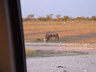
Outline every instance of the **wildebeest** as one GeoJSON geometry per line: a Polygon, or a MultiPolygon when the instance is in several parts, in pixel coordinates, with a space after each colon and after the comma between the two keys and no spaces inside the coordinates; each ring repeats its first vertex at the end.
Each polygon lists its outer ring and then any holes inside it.
{"type": "Polygon", "coordinates": [[[48,42],[49,39],[53,37],[56,37],[54,38],[58,40],[59,38],[59,36],[57,32],[47,32],[44,40],[46,42],[48,42]]]}

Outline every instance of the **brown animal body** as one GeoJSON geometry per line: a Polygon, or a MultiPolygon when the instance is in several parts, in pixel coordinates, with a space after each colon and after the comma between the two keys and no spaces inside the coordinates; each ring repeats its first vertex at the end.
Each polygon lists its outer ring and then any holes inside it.
{"type": "Polygon", "coordinates": [[[48,42],[49,39],[53,37],[56,37],[54,38],[58,40],[59,38],[59,36],[57,32],[47,32],[45,37],[45,41],[48,42]]]}

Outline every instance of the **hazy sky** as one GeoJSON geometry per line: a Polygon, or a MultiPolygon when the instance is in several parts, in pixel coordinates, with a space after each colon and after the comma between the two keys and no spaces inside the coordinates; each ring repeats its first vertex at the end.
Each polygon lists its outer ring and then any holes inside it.
{"type": "Polygon", "coordinates": [[[73,17],[82,16],[88,17],[87,16],[89,17],[94,16],[96,16],[96,0],[21,0],[22,14],[23,17],[25,17],[29,15],[30,14],[35,14],[35,17],[44,16],[44,17],[48,14],[54,14],[54,18],[55,16],[55,15],[59,14],[63,16],[65,15],[73,17]]]}

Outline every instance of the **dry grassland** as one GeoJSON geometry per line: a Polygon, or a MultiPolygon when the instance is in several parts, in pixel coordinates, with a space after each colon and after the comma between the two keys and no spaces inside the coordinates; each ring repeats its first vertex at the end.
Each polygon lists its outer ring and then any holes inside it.
{"type": "Polygon", "coordinates": [[[87,20],[89,21],[85,21],[81,20],[83,21],[73,20],[75,21],[65,21],[67,22],[63,21],[58,21],[60,22],[56,21],[31,21],[23,22],[24,32],[25,38],[25,42],[33,42],[37,40],[38,38],[42,40],[43,39],[44,39],[46,32],[50,31],[54,32],[58,32],[59,35],[62,42],[64,41],[65,42],[77,42],[81,43],[88,42],[94,42],[95,44],[96,40],[95,42],[96,38],[96,29],[95,31],[96,27],[96,21],[91,21],[87,20]]]}

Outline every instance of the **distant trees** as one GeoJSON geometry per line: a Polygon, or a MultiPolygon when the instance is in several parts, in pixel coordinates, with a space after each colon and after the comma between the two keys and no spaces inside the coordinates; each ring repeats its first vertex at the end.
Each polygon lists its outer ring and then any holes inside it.
{"type": "Polygon", "coordinates": [[[75,20],[80,20],[82,18],[80,17],[76,17],[75,20]]]}
{"type": "Polygon", "coordinates": [[[57,16],[56,14],[57,20],[57,21],[61,21],[61,15],[59,13],[57,16]]]}
{"type": "Polygon", "coordinates": [[[69,16],[65,16],[61,19],[64,21],[69,20],[71,18],[69,16]]]}
{"type": "Polygon", "coordinates": [[[86,20],[90,18],[88,17],[85,18],[84,16],[83,16],[79,17],[76,17],[75,20],[86,20]]]}
{"type": "Polygon", "coordinates": [[[37,18],[37,20],[41,21],[45,21],[48,20],[44,17],[41,16],[37,18]]]}
{"type": "Polygon", "coordinates": [[[45,17],[40,16],[36,19],[38,20],[43,21],[52,21],[53,20],[52,15],[53,17],[53,14],[49,14],[45,17]]]}
{"type": "Polygon", "coordinates": [[[23,18],[23,21],[30,21],[35,18],[33,17],[36,15],[33,14],[28,15],[26,18],[23,18]]]}
{"type": "Polygon", "coordinates": [[[91,19],[92,20],[96,20],[96,16],[92,16],[91,19]]]}
{"type": "Polygon", "coordinates": [[[27,16],[27,18],[32,19],[34,18],[34,14],[31,14],[27,16]]]}
{"type": "Polygon", "coordinates": [[[86,20],[90,20],[90,18],[88,17],[86,17],[86,20]]]}
{"type": "Polygon", "coordinates": [[[48,21],[53,19],[52,18],[53,14],[48,14],[46,17],[47,22],[48,21]]]}
{"type": "Polygon", "coordinates": [[[34,18],[35,15],[33,14],[28,15],[26,18],[23,18],[23,21],[29,21],[33,20],[46,21],[61,21],[74,20],[96,20],[96,16],[93,16],[89,18],[90,17],[84,17],[84,16],[73,18],[72,18],[68,16],[63,16],[62,18],[60,14],[57,14],[55,19],[54,17],[53,19],[53,14],[50,14],[46,15],[46,17],[39,16],[38,18],[34,18]]]}

